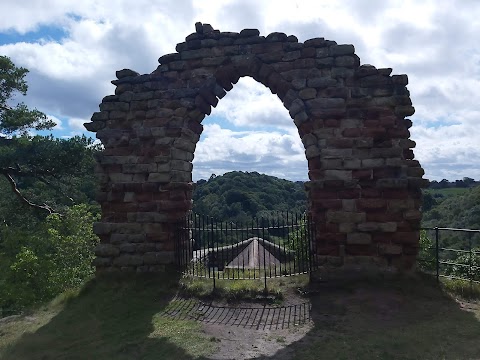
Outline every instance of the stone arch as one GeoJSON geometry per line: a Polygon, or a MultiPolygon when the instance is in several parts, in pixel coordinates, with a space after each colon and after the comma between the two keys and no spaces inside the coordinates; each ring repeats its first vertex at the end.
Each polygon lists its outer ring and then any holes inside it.
{"type": "Polygon", "coordinates": [[[196,23],[196,32],[186,37],[186,41],[177,45],[175,53],[162,56],[158,68],[150,74],[141,75],[127,68],[117,72],[115,95],[105,97],[86,128],[95,132],[105,148],[97,159],[100,188],[98,200],[102,208],[102,220],[93,226],[102,243],[96,248],[96,270],[160,271],[174,262],[175,221],[191,209],[192,185],[192,162],[196,145],[203,129],[201,122],[242,76],[250,76],[277,94],[295,123],[305,148],[310,180],[306,184],[309,201],[309,210],[315,221],[317,229],[317,260],[329,264],[343,265],[365,263],[407,271],[414,267],[419,238],[421,189],[428,181],[422,178],[424,172],[411,150],[416,144],[409,139],[411,122],[404,117],[414,114],[407,87],[407,75],[391,75],[392,69],[377,69],[370,65],[361,65],[352,45],[341,45],[323,38],[316,38],[300,43],[295,36],[277,32],[262,37],[257,29],[244,29],[239,33],[221,32],[206,24],[196,23]]]}

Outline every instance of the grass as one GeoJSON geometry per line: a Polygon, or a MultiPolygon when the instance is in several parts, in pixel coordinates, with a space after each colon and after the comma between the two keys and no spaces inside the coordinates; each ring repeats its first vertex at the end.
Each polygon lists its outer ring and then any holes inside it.
{"type": "Polygon", "coordinates": [[[183,295],[210,299],[222,299],[230,302],[237,301],[250,301],[268,297],[272,302],[281,303],[285,296],[286,292],[298,287],[302,288],[308,285],[308,275],[300,275],[296,276],[267,279],[267,293],[265,293],[265,286],[264,279],[236,280],[216,279],[214,288],[213,283],[213,279],[197,278],[186,276],[180,280],[181,292],[183,295]]]}
{"type": "Polygon", "coordinates": [[[423,278],[414,282],[407,279],[384,282],[356,284],[349,290],[344,289],[317,298],[312,305],[316,313],[314,329],[303,340],[305,345],[296,347],[296,358],[301,359],[455,359],[471,359],[480,357],[480,304],[471,304],[471,310],[466,311],[455,301],[436,286],[433,279],[423,278]]]}
{"type": "Polygon", "coordinates": [[[446,198],[447,197],[454,196],[463,195],[467,193],[472,189],[470,188],[445,188],[441,189],[426,189],[425,192],[430,193],[433,197],[436,193],[446,198]]]}
{"type": "Polygon", "coordinates": [[[480,284],[472,282],[465,280],[458,279],[440,278],[442,286],[447,292],[455,296],[459,296],[464,299],[471,299],[476,300],[480,299],[480,284]]]}
{"type": "MultiPolygon", "coordinates": [[[[268,280],[268,286],[286,296],[291,289],[308,288],[312,307],[312,328],[304,337],[293,343],[288,340],[291,329],[269,333],[267,341],[277,343],[283,348],[267,359],[467,359],[480,358],[480,302],[456,301],[449,293],[464,289],[463,285],[453,282],[444,282],[439,287],[433,277],[420,276],[414,278],[373,279],[369,281],[346,283],[320,283],[307,286],[307,277],[293,277],[268,280]]],[[[121,280],[114,276],[102,277],[87,284],[83,289],[66,293],[33,312],[0,324],[0,359],[41,359],[207,359],[220,347],[232,346],[231,355],[241,359],[241,354],[235,351],[237,336],[225,341],[232,328],[213,335],[206,333],[199,322],[164,316],[162,312],[170,306],[174,307],[176,290],[180,281],[184,291],[194,295],[212,296],[211,280],[206,282],[168,276],[135,275],[121,280]]],[[[213,295],[237,298],[248,292],[250,297],[258,291],[263,291],[263,282],[253,284],[246,281],[227,282],[217,281],[217,286],[225,290],[213,295]]]]}
{"type": "Polygon", "coordinates": [[[172,299],[178,282],[166,276],[133,276],[122,279],[111,276],[102,277],[89,283],[77,294],[69,294],[61,296],[28,316],[0,325],[0,358],[20,360],[25,359],[156,359],[188,359],[199,358],[212,352],[216,346],[208,337],[201,332],[200,324],[194,321],[174,319],[162,316],[162,311],[172,299]]]}

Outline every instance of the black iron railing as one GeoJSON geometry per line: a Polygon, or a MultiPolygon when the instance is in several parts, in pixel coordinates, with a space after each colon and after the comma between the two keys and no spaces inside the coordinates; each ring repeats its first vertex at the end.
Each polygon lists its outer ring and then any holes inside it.
{"type": "Polygon", "coordinates": [[[210,217],[197,214],[191,212],[178,223],[176,249],[177,263],[185,273],[193,276],[216,279],[265,279],[311,272],[315,266],[313,259],[315,231],[311,218],[306,214],[277,213],[267,218],[258,218],[248,222],[219,222],[210,217]]]}
{"type": "Polygon", "coordinates": [[[471,284],[480,284],[480,230],[452,228],[444,227],[427,227],[421,229],[420,249],[418,259],[419,267],[424,271],[435,274],[438,280],[442,277],[467,281],[471,284]]]}

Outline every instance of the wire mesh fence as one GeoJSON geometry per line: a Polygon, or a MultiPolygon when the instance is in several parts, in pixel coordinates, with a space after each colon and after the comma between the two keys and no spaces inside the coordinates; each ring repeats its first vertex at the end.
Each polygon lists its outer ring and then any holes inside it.
{"type": "Polygon", "coordinates": [[[472,284],[480,284],[480,230],[452,228],[435,227],[433,228],[422,228],[420,242],[420,249],[418,259],[419,267],[424,271],[435,274],[437,278],[444,277],[468,281],[472,284]]]}
{"type": "Polygon", "coordinates": [[[315,267],[313,257],[315,242],[315,228],[311,219],[307,214],[298,215],[285,212],[279,212],[272,216],[254,219],[250,222],[226,222],[216,221],[212,218],[191,212],[178,223],[176,249],[177,263],[185,273],[192,276],[216,279],[264,279],[306,273],[311,272],[315,267]]]}

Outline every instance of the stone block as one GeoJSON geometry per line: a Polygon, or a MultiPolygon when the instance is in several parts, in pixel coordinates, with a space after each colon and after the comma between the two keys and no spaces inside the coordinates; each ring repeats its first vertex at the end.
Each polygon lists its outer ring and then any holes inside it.
{"type": "Polygon", "coordinates": [[[307,114],[305,111],[301,111],[296,115],[293,121],[297,127],[299,127],[303,124],[307,122],[308,122],[309,119],[307,114]]]}
{"type": "Polygon", "coordinates": [[[351,180],[352,178],[352,171],[348,170],[326,170],[325,169],[324,174],[325,179],[344,180],[351,180]]]}
{"type": "Polygon", "coordinates": [[[322,169],[341,169],[342,167],[342,160],[340,159],[324,159],[326,160],[321,160],[320,164],[322,169]]]}
{"type": "Polygon", "coordinates": [[[384,179],[381,179],[377,180],[376,185],[379,188],[383,188],[398,189],[407,188],[408,186],[408,181],[407,179],[395,178],[388,178],[384,179]]]}
{"type": "Polygon", "coordinates": [[[419,236],[420,236],[418,231],[408,232],[398,232],[397,230],[397,232],[390,234],[392,241],[392,243],[401,244],[418,244],[419,242],[419,236]]]}
{"type": "Polygon", "coordinates": [[[116,266],[121,266],[119,267],[126,266],[136,266],[143,265],[143,257],[139,255],[120,255],[113,260],[113,264],[116,266]]]}
{"type": "Polygon", "coordinates": [[[354,54],[355,50],[354,46],[350,44],[343,44],[341,45],[334,45],[329,47],[329,52],[330,56],[336,56],[349,55],[354,54]]]}
{"type": "Polygon", "coordinates": [[[378,244],[378,250],[381,255],[401,255],[403,251],[403,250],[402,246],[394,244],[383,243],[379,243],[381,244],[378,244]]]}
{"type": "Polygon", "coordinates": [[[160,173],[150,173],[148,176],[148,180],[146,181],[152,182],[167,183],[170,181],[171,177],[169,172],[164,172],[160,173]]]}
{"type": "Polygon", "coordinates": [[[334,86],[338,83],[337,82],[336,80],[329,77],[319,77],[315,78],[308,78],[307,83],[308,87],[312,88],[323,89],[329,87],[334,86]]]}
{"type": "Polygon", "coordinates": [[[318,141],[317,137],[313,134],[307,134],[303,136],[301,140],[305,148],[312,145],[316,145],[318,141]]]}
{"type": "Polygon", "coordinates": [[[360,61],[359,57],[355,55],[350,55],[352,56],[339,56],[335,58],[335,66],[344,67],[355,67],[359,66],[360,62],[360,61]]]}
{"type": "Polygon", "coordinates": [[[317,94],[317,90],[314,88],[304,88],[304,89],[299,91],[299,97],[304,100],[313,99],[315,98],[317,94]]]}
{"type": "Polygon", "coordinates": [[[356,229],[356,223],[346,222],[344,223],[340,223],[339,226],[339,232],[344,233],[351,233],[355,231],[356,229]]]}
{"type": "Polygon", "coordinates": [[[382,158],[376,158],[372,159],[363,159],[362,162],[362,167],[365,168],[376,168],[384,166],[385,162],[386,161],[382,158]]]}
{"type": "MultiPolygon", "coordinates": [[[[346,169],[352,170],[353,169],[359,169],[362,167],[361,160],[359,159],[344,159],[343,162],[343,168],[346,169]]],[[[353,174],[352,175],[353,177],[353,174]]]]}
{"type": "Polygon", "coordinates": [[[101,235],[110,234],[111,232],[111,227],[110,223],[100,222],[95,222],[93,225],[93,232],[97,235],[101,235]]]}
{"type": "Polygon", "coordinates": [[[306,86],[306,79],[293,79],[291,82],[292,87],[297,90],[300,90],[305,88],[306,86]]]}
{"type": "Polygon", "coordinates": [[[421,211],[412,209],[413,210],[408,210],[404,212],[404,219],[407,220],[418,220],[420,221],[422,217],[422,215],[421,211]]]}
{"type": "Polygon", "coordinates": [[[129,243],[123,243],[119,245],[120,252],[123,253],[133,253],[135,252],[137,248],[137,244],[129,243]]]}
{"type": "Polygon", "coordinates": [[[101,244],[103,243],[99,244],[95,247],[95,255],[101,257],[114,257],[119,255],[120,254],[120,250],[116,246],[109,244],[101,244]]]}
{"type": "Polygon", "coordinates": [[[174,259],[174,255],[173,252],[167,251],[163,251],[165,252],[148,252],[143,255],[143,260],[145,264],[150,265],[167,264],[172,263],[174,259]]]}
{"type": "Polygon", "coordinates": [[[99,267],[107,267],[111,266],[113,262],[112,259],[113,258],[107,257],[108,258],[98,256],[93,260],[92,265],[98,268],[99,267]]]}
{"type": "Polygon", "coordinates": [[[333,149],[325,148],[327,149],[322,149],[322,157],[326,159],[331,158],[342,158],[340,159],[351,157],[352,155],[352,149],[333,149]]]}
{"type": "Polygon", "coordinates": [[[306,148],[305,153],[307,160],[310,159],[320,156],[321,153],[319,148],[315,145],[311,145],[306,148]]]}
{"type": "Polygon", "coordinates": [[[295,118],[296,115],[305,109],[305,105],[303,101],[302,100],[297,98],[297,99],[294,100],[289,108],[289,113],[292,118],[295,118]]]}
{"type": "MultiPolygon", "coordinates": [[[[193,152],[180,149],[176,148],[172,148],[174,149],[171,149],[171,159],[175,159],[187,161],[192,161],[194,157],[193,152]]],[[[155,158],[155,161],[157,161],[157,158],[155,158]]]]}
{"type": "Polygon", "coordinates": [[[363,212],[356,212],[336,211],[328,211],[327,214],[327,221],[334,223],[343,223],[347,222],[356,223],[364,222],[366,219],[366,214],[363,212]]]}
{"type": "Polygon", "coordinates": [[[196,143],[192,142],[192,141],[180,138],[174,141],[174,147],[181,150],[187,151],[192,153],[194,152],[196,147],[196,143]]]}
{"type": "Polygon", "coordinates": [[[370,234],[364,233],[358,233],[352,232],[347,234],[347,244],[356,245],[367,245],[372,243],[372,238],[370,234]]]}

